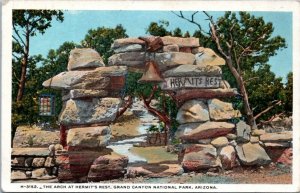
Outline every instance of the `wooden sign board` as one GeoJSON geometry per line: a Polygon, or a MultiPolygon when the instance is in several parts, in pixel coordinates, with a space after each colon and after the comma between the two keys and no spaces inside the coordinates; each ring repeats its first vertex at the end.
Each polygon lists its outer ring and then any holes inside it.
{"type": "Polygon", "coordinates": [[[165,82],[161,83],[161,85],[160,85],[163,90],[174,90],[188,88],[219,88],[221,83],[222,78],[214,76],[214,77],[203,76],[200,76],[196,77],[171,77],[165,78],[165,82]]]}

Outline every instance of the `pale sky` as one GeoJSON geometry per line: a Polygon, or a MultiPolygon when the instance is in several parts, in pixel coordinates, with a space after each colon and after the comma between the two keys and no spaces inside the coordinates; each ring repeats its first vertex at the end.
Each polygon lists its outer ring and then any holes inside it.
{"type": "MultiPolygon", "coordinates": [[[[117,24],[122,24],[125,29],[127,34],[131,37],[136,37],[146,35],[146,29],[152,21],[157,22],[160,20],[164,20],[169,21],[169,30],[173,30],[178,26],[185,34],[185,31],[189,31],[191,36],[196,29],[196,26],[176,16],[170,11],[91,11],[81,11],[65,11],[64,13],[65,18],[62,24],[56,21],[52,22],[52,27],[48,29],[44,35],[39,34],[31,39],[31,48],[30,55],[41,54],[46,57],[47,54],[50,49],[56,49],[66,41],[71,41],[78,43],[83,39],[89,29],[94,29],[98,27],[110,27],[114,28],[117,24]]],[[[266,22],[272,22],[274,27],[274,31],[273,35],[279,35],[285,38],[287,43],[288,48],[278,52],[278,55],[271,57],[269,63],[273,72],[278,76],[285,78],[288,72],[292,71],[292,12],[250,12],[257,16],[262,16],[266,22]]],[[[203,28],[208,29],[208,22],[205,16],[201,11],[196,18],[202,24],[203,28]]],[[[225,12],[209,12],[215,19],[223,15],[225,12]]],[[[193,12],[184,12],[188,16],[193,12]]]]}

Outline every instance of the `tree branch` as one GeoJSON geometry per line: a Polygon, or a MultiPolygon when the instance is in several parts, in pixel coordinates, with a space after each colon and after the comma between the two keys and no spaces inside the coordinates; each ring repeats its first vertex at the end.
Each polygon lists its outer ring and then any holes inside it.
{"type": "MultiPolygon", "coordinates": [[[[26,46],[25,42],[23,40],[20,36],[19,33],[14,24],[13,23],[13,28],[16,34],[22,43],[24,47],[26,46]]],[[[21,45],[19,41],[18,42],[17,38],[13,36],[14,39],[21,45]]]]}
{"type": "Polygon", "coordinates": [[[282,103],[282,101],[277,101],[276,103],[262,111],[256,115],[254,116],[254,120],[255,120],[261,116],[262,115],[266,113],[273,108],[278,105],[281,105],[282,103]]]}
{"type": "Polygon", "coordinates": [[[186,18],[183,14],[181,10],[180,13],[180,14],[175,13],[177,12],[172,11],[172,13],[181,18],[187,21],[196,25],[200,31],[207,35],[211,35],[209,33],[204,31],[199,23],[195,22],[194,17],[198,12],[199,11],[194,12],[191,17],[191,19],[186,18]]]}
{"type": "Polygon", "coordinates": [[[117,113],[117,115],[115,119],[116,120],[122,115],[123,115],[126,110],[132,105],[133,101],[132,100],[132,96],[129,96],[128,100],[126,101],[124,107],[123,107],[120,109],[119,110],[117,113]]]}

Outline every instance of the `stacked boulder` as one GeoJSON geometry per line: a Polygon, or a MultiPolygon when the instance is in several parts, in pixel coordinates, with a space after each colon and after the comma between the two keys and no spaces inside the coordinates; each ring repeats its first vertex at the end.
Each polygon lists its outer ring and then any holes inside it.
{"type": "MultiPolygon", "coordinates": [[[[127,67],[121,66],[106,67],[100,55],[94,49],[75,49],[71,51],[68,64],[68,71],[57,75],[44,82],[42,86],[62,90],[63,107],[58,119],[62,125],[68,129],[66,142],[67,144],[66,150],[57,152],[56,162],[59,166],[58,179],[61,181],[94,181],[96,175],[93,165],[98,164],[96,160],[103,159],[110,159],[109,155],[114,154],[113,158],[112,162],[118,161],[118,175],[111,176],[107,175],[101,178],[101,180],[109,179],[124,176],[124,170],[128,161],[127,157],[116,155],[111,150],[106,148],[108,144],[111,134],[109,124],[115,120],[119,108],[122,102],[120,95],[125,83],[125,76],[127,72],[127,67]]],[[[116,170],[116,167],[111,168],[107,167],[100,171],[102,176],[104,171],[116,170]]]]}
{"type": "Polygon", "coordinates": [[[251,127],[241,120],[235,125],[233,119],[237,120],[241,117],[241,113],[233,108],[232,104],[221,100],[237,95],[236,89],[231,88],[227,81],[222,79],[222,71],[220,66],[225,65],[225,60],[218,56],[213,50],[199,46],[199,38],[184,38],[165,36],[158,41],[156,37],[147,37],[118,39],[112,44],[112,48],[116,54],[110,57],[108,64],[111,66],[127,66],[129,71],[144,72],[146,61],[154,61],[160,74],[164,80],[160,85],[162,89],[169,93],[177,101],[180,106],[177,116],[177,120],[180,125],[175,135],[184,144],[179,154],[179,159],[185,171],[194,171],[218,167],[225,169],[231,169],[236,166],[240,165],[265,165],[270,163],[271,159],[265,150],[265,146],[263,136],[261,140],[255,133],[262,133],[262,130],[251,131],[251,127]]]}

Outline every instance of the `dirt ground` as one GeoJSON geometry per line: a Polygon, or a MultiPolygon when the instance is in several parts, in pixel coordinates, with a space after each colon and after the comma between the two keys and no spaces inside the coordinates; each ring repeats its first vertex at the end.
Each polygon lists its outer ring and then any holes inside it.
{"type": "Polygon", "coordinates": [[[133,114],[131,113],[126,112],[119,118],[118,118],[117,122],[113,124],[110,126],[112,134],[111,142],[112,141],[120,140],[124,139],[137,136],[139,135],[138,129],[137,129],[140,124],[141,124],[140,119],[133,114]]]}
{"type": "Polygon", "coordinates": [[[144,183],[148,184],[148,183],[177,184],[292,184],[292,178],[291,167],[282,165],[278,165],[273,167],[267,167],[258,169],[250,168],[237,168],[233,170],[217,173],[210,172],[204,173],[201,172],[197,173],[193,172],[189,173],[185,173],[180,176],[176,176],[161,178],[145,178],[141,177],[135,178],[127,178],[108,181],[111,183],[144,183]]]}

